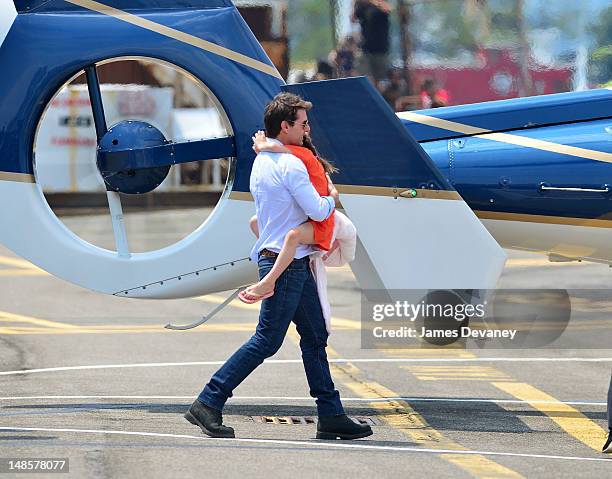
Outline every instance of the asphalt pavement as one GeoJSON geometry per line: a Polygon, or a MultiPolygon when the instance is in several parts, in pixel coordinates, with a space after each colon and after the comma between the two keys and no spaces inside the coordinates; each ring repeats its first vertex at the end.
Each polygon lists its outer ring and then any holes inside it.
{"type": "MultiPolygon", "coordinates": [[[[259,307],[235,302],[204,326],[189,332],[168,331],[163,327],[167,322],[190,323],[219,304],[227,293],[183,300],[145,301],[103,296],[56,279],[0,247],[0,477],[40,477],[24,470],[6,473],[9,459],[68,459],[68,477],[100,478],[281,477],[488,477],[611,477],[612,457],[599,453],[607,429],[605,404],[612,363],[612,350],[577,346],[573,349],[487,349],[460,342],[445,348],[419,347],[373,350],[361,349],[360,289],[349,267],[329,269],[329,288],[334,326],[328,347],[335,382],[350,416],[372,425],[374,436],[355,441],[316,441],[316,411],[305,380],[296,332],[291,329],[280,351],[239,386],[224,410],[225,423],[236,429],[236,439],[210,439],[183,419],[183,414],[214,371],[254,332],[259,307]]],[[[611,290],[612,269],[605,265],[584,263],[550,263],[545,257],[529,253],[512,252],[499,285],[506,288],[554,288],[611,290]]],[[[204,210],[127,214],[129,240],[141,251],[167,245],[191,232],[208,213],[204,210]]],[[[62,218],[69,228],[100,247],[112,245],[112,231],[106,217],[89,215],[62,218]]],[[[612,299],[589,324],[605,327],[612,311],[612,299]]],[[[587,309],[594,304],[586,300],[580,307],[587,309]]]]}

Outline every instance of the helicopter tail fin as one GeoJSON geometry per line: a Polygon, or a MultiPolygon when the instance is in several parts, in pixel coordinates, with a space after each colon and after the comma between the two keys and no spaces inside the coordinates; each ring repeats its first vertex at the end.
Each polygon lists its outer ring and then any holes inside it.
{"type": "Polygon", "coordinates": [[[315,105],[309,113],[313,140],[322,155],[341,170],[333,179],[340,192],[342,206],[357,228],[358,240],[357,255],[352,267],[363,289],[494,289],[504,265],[506,254],[419,144],[410,134],[380,95],[364,77],[354,78],[288,85],[281,88],[300,95],[315,105]]]}

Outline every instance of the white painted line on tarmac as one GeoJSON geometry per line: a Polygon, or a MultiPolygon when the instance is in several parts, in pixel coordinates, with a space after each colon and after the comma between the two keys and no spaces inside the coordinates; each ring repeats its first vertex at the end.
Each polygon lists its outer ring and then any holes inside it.
{"type": "Polygon", "coordinates": [[[430,454],[454,454],[533,458],[556,460],[587,461],[601,462],[606,461],[611,461],[612,459],[574,456],[565,456],[518,453],[486,451],[459,450],[447,449],[435,449],[389,446],[380,446],[357,443],[352,444],[310,441],[277,440],[267,439],[231,438],[212,438],[200,436],[177,434],[130,431],[62,428],[41,428],[0,426],[0,431],[15,432],[40,432],[96,434],[170,438],[235,443],[269,444],[285,446],[290,445],[312,447],[324,449],[352,449],[391,452],[406,452],[430,454]]]}
{"type": "MultiPolygon", "coordinates": [[[[488,398],[448,398],[406,397],[402,396],[390,397],[377,397],[368,398],[358,397],[342,397],[342,402],[377,402],[398,401],[423,402],[441,402],[474,403],[515,404],[557,404],[595,406],[607,406],[607,402],[583,401],[555,401],[533,400],[519,400],[488,398]]],[[[41,400],[75,400],[79,399],[102,400],[111,399],[116,400],[120,399],[125,400],[194,400],[196,396],[192,395],[93,395],[35,396],[12,396],[0,397],[0,401],[41,400]]],[[[281,396],[233,396],[232,401],[248,400],[297,401],[313,401],[313,397],[281,396]]]]}
{"type": "MultiPolygon", "coordinates": [[[[476,358],[367,358],[345,359],[329,359],[329,363],[446,363],[496,362],[612,362],[612,357],[595,358],[559,357],[533,357],[529,358],[521,357],[478,357],[476,358]]],[[[4,371],[0,372],[0,376],[21,375],[39,373],[85,370],[160,367],[175,367],[192,366],[223,365],[226,361],[198,361],[196,362],[180,362],[146,363],[117,364],[97,365],[72,366],[4,371]]],[[[272,365],[279,364],[303,364],[301,359],[275,359],[264,361],[264,364],[272,365]]]]}

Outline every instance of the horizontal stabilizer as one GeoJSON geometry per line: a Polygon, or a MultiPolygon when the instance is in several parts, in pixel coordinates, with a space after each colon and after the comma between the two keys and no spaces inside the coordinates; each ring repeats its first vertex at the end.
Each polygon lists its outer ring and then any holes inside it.
{"type": "Polygon", "coordinates": [[[397,113],[411,134],[420,142],[457,138],[487,132],[499,132],[608,118],[612,117],[612,90],[601,89],[588,91],[572,92],[495,101],[402,113],[397,113]],[[434,118],[431,120],[415,121],[417,115],[434,118]]]}

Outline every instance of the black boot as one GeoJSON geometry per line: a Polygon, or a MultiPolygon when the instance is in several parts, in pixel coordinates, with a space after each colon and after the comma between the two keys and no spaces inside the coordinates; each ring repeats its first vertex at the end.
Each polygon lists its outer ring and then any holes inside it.
{"type": "Polygon", "coordinates": [[[602,452],[605,453],[611,453],[612,451],[612,429],[611,429],[608,434],[607,439],[602,449],[602,452]]]}
{"type": "Polygon", "coordinates": [[[371,427],[367,425],[357,424],[347,416],[343,414],[343,415],[323,417],[319,417],[317,425],[317,430],[316,439],[330,439],[332,440],[337,438],[347,440],[362,438],[373,434],[371,427]]]}
{"type": "Polygon", "coordinates": [[[196,399],[184,416],[191,424],[199,426],[206,435],[217,438],[234,438],[235,436],[233,428],[222,425],[222,416],[221,411],[212,408],[205,405],[196,399]]]}

